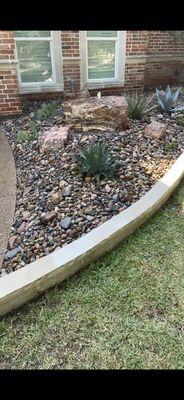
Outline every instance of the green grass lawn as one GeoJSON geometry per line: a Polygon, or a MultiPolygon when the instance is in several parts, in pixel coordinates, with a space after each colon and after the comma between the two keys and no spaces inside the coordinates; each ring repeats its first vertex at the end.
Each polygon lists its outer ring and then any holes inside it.
{"type": "Polygon", "coordinates": [[[153,217],[149,223],[141,228],[120,246],[109,254],[57,287],[48,291],[35,301],[30,303],[12,314],[3,318],[0,323],[0,368],[74,369],[184,369],[184,181],[178,190],[167,205],[153,217]]]}

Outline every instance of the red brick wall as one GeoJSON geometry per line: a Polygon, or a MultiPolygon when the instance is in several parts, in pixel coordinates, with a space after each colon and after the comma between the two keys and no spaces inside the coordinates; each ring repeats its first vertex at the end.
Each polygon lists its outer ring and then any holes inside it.
{"type": "Polygon", "coordinates": [[[59,92],[53,91],[55,92],[45,92],[39,93],[41,92],[35,93],[25,93],[20,95],[21,101],[23,105],[24,101],[45,101],[61,99],[63,98],[63,92],[59,92]]]}
{"type": "Polygon", "coordinates": [[[79,51],[79,31],[61,31],[61,35],[62,53],[63,57],[78,57],[80,56],[79,51]]]}
{"type": "Polygon", "coordinates": [[[81,86],[81,77],[80,68],[80,64],[70,64],[66,63],[68,64],[63,64],[63,74],[64,86],[64,90],[67,91],[67,90],[71,91],[71,87],[70,80],[75,80],[76,84],[75,85],[75,91],[79,91],[81,86]]]}
{"type": "Polygon", "coordinates": [[[127,31],[126,34],[126,55],[129,56],[143,55],[147,54],[149,45],[149,31],[127,31]]]}
{"type": "Polygon", "coordinates": [[[145,85],[154,87],[158,85],[174,84],[175,85],[182,83],[184,83],[184,36],[178,37],[178,39],[174,37],[172,33],[168,31],[150,31],[149,47],[148,52],[149,56],[148,60],[146,64],[145,73],[145,85]],[[166,60],[165,56],[170,56],[166,60]]]}
{"type": "Polygon", "coordinates": [[[182,39],[182,36],[176,40],[173,34],[169,31],[149,31],[149,37],[150,35],[149,44],[149,54],[153,55],[154,54],[168,54],[177,55],[179,54],[184,55],[184,36],[182,39]]]}
{"type": "Polygon", "coordinates": [[[8,59],[9,60],[13,60],[14,58],[14,39],[12,31],[0,31],[0,60],[8,59]]]}
{"type": "Polygon", "coordinates": [[[143,57],[147,56],[149,45],[149,31],[127,31],[126,36],[126,57],[125,70],[124,87],[126,90],[130,89],[137,90],[141,89],[144,85],[145,67],[145,62],[142,61],[142,59],[138,59],[133,63],[129,63],[129,57],[134,57],[138,56],[143,58],[143,57]]]}
{"type": "Polygon", "coordinates": [[[63,73],[64,87],[64,91],[71,90],[71,85],[69,81],[71,80],[71,79],[76,81],[75,91],[79,91],[81,87],[81,78],[80,63],[79,56],[80,58],[79,37],[79,31],[61,31],[61,45],[62,49],[63,65],[63,73]],[[74,63],[74,59],[76,59],[75,62],[74,63]],[[76,58],[78,57],[78,60],[76,58]]]}
{"type": "Polygon", "coordinates": [[[19,95],[15,64],[9,64],[9,61],[14,61],[14,40],[13,33],[9,31],[0,31],[0,115],[13,114],[21,112],[21,104],[19,95]]]}
{"type": "Polygon", "coordinates": [[[182,61],[174,61],[170,60],[172,61],[153,62],[149,62],[146,64],[145,73],[145,86],[153,87],[165,85],[170,84],[170,85],[174,85],[183,84],[184,82],[184,60],[182,61]]]}

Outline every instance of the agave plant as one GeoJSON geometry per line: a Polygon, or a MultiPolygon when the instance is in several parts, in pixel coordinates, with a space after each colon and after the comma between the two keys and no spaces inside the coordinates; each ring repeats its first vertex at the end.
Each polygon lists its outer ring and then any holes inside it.
{"type": "Polygon", "coordinates": [[[165,91],[161,91],[156,88],[156,94],[158,102],[162,109],[165,113],[170,113],[177,101],[178,97],[180,93],[181,88],[179,88],[174,92],[172,94],[172,92],[169,85],[168,85],[165,91]]]}
{"type": "Polygon", "coordinates": [[[108,151],[105,146],[105,145],[99,142],[100,143],[92,143],[88,148],[80,149],[77,159],[79,163],[78,168],[77,168],[79,173],[85,174],[89,174],[96,177],[98,179],[99,179],[104,176],[104,177],[107,176],[111,177],[114,175],[115,169],[118,163],[112,156],[108,151]]]}
{"type": "Polygon", "coordinates": [[[156,108],[156,107],[153,103],[154,96],[152,95],[148,96],[144,93],[140,92],[142,93],[129,94],[125,94],[125,96],[128,106],[128,117],[136,120],[140,119],[150,111],[154,108],[156,108]]]}

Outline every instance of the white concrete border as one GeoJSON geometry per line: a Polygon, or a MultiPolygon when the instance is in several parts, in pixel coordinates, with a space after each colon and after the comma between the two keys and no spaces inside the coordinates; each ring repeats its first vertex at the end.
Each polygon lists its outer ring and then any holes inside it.
{"type": "Polygon", "coordinates": [[[127,209],[120,213],[82,237],[42,258],[0,279],[0,314],[1,316],[19,307],[47,289],[71,276],[91,262],[108,251],[114,248],[145,222],[164,204],[184,176],[184,153],[182,153],[167,173],[153,187],[149,192],[127,209]]]}

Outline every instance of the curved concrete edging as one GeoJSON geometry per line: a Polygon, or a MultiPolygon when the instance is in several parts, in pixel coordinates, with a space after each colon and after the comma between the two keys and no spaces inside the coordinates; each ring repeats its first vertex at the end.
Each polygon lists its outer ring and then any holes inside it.
{"type": "Polygon", "coordinates": [[[0,128],[0,269],[3,262],[4,256],[7,246],[8,240],[12,225],[14,216],[16,201],[16,184],[17,180],[16,175],[16,169],[14,159],[10,145],[6,136],[0,128]]]}
{"type": "Polygon", "coordinates": [[[52,286],[59,283],[75,273],[108,251],[114,248],[151,217],[166,201],[177,186],[184,175],[184,153],[182,153],[167,173],[143,197],[126,210],[120,213],[82,237],[76,240],[60,249],[55,251],[48,255],[37,260],[23,268],[12,273],[0,279],[0,314],[1,316],[13,310],[32,299],[40,293],[52,286]]]}

